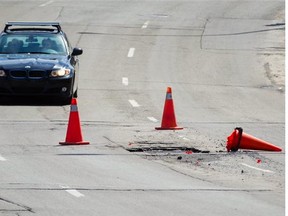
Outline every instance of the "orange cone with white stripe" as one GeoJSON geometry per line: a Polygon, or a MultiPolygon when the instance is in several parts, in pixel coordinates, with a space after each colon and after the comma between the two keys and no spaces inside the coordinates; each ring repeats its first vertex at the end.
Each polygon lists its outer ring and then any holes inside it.
{"type": "Polygon", "coordinates": [[[64,145],[82,145],[89,144],[89,142],[83,141],[82,136],[81,126],[80,123],[80,119],[78,111],[77,101],[76,98],[72,98],[70,112],[69,120],[68,125],[65,142],[59,142],[59,144],[64,145]]]}
{"type": "Polygon", "coordinates": [[[172,91],[171,87],[167,87],[166,96],[166,97],[163,114],[162,119],[161,127],[157,127],[154,129],[159,130],[179,130],[183,129],[182,127],[178,127],[176,121],[175,113],[174,110],[174,106],[172,96],[172,91]]]}

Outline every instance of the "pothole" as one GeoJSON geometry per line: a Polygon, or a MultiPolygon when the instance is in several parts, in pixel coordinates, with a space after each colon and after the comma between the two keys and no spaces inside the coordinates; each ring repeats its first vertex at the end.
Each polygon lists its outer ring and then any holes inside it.
{"type": "Polygon", "coordinates": [[[164,147],[159,146],[155,147],[140,147],[130,148],[126,148],[127,151],[132,152],[173,152],[182,151],[194,153],[210,153],[210,151],[197,149],[198,148],[179,146],[175,146],[164,147]]]}

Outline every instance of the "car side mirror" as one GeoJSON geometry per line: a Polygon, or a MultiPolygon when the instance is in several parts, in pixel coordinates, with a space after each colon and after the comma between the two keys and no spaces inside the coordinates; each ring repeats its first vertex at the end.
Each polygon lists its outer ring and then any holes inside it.
{"type": "Polygon", "coordinates": [[[71,55],[73,56],[77,56],[82,54],[83,52],[84,51],[80,48],[74,48],[71,55]]]}

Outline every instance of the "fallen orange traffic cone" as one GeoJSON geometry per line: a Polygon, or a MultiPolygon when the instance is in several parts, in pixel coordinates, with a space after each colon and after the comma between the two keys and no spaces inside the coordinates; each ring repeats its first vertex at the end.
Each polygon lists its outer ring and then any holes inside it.
{"type": "Polygon", "coordinates": [[[163,114],[162,119],[161,127],[157,127],[154,129],[159,130],[179,130],[184,129],[181,127],[177,127],[176,119],[174,111],[174,106],[172,96],[172,91],[171,87],[167,87],[166,97],[163,114]]]}
{"type": "Polygon", "coordinates": [[[69,120],[68,125],[65,142],[59,142],[59,144],[64,145],[82,145],[89,144],[89,142],[83,141],[82,136],[80,121],[77,104],[77,102],[76,98],[72,98],[70,112],[69,120]]]}
{"type": "Polygon", "coordinates": [[[261,150],[268,151],[281,151],[283,150],[279,147],[262,140],[254,137],[250,135],[244,133],[242,128],[235,128],[235,129],[229,137],[227,137],[227,145],[226,147],[228,152],[233,151],[235,152],[236,151],[239,149],[261,150]]]}

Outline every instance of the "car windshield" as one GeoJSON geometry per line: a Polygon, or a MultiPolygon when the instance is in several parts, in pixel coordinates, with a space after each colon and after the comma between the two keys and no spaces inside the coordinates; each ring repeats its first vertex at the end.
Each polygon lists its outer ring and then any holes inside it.
{"type": "Polygon", "coordinates": [[[67,53],[66,47],[65,43],[63,39],[60,35],[44,34],[39,35],[27,34],[6,34],[8,35],[3,35],[0,39],[0,54],[17,54],[21,53],[40,54],[66,55],[67,53]]]}

